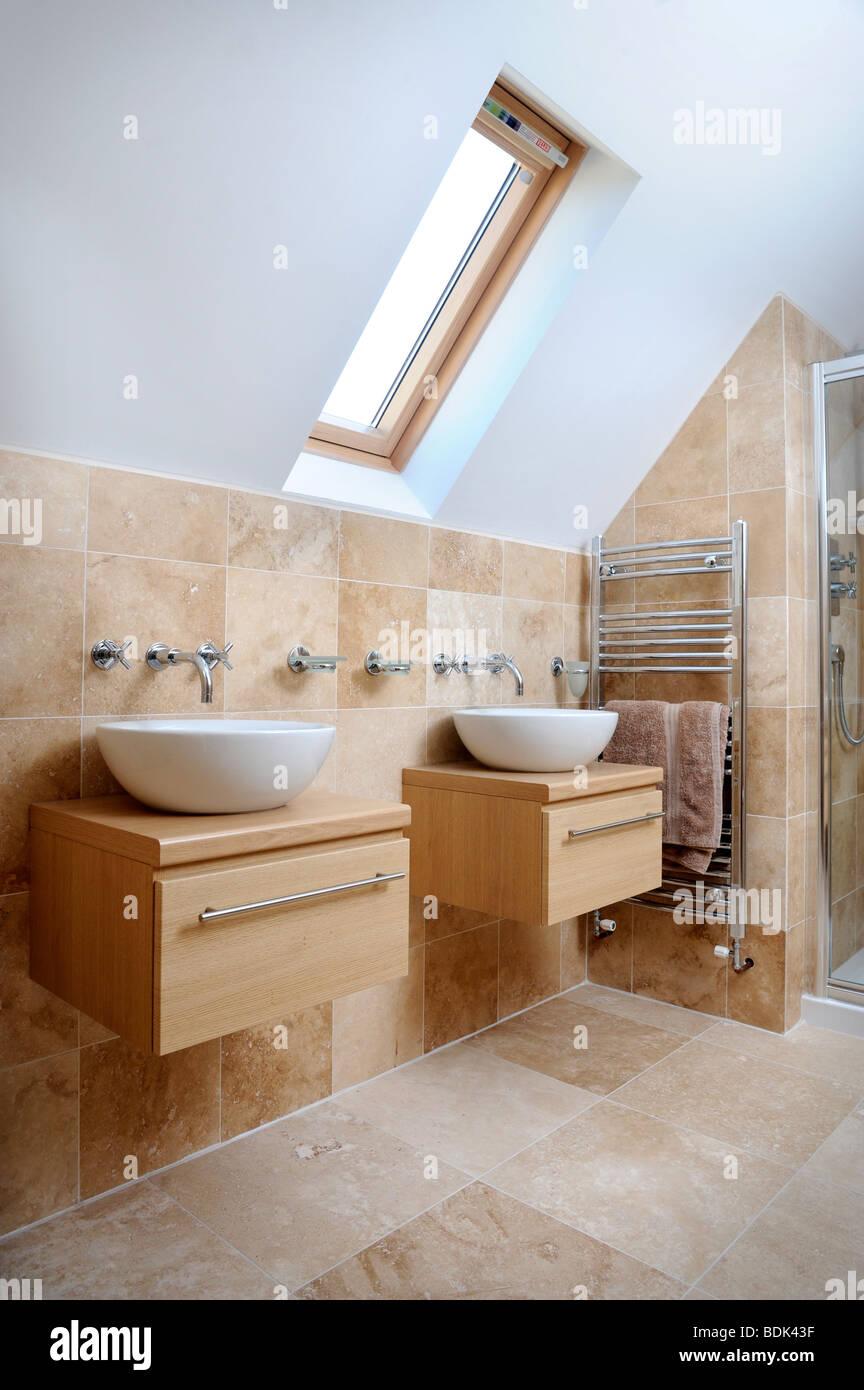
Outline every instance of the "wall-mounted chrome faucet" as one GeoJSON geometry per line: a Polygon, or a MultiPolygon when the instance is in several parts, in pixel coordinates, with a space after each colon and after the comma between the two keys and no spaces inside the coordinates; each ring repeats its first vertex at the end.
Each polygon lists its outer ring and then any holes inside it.
{"type": "Polygon", "coordinates": [[[466,675],[475,675],[485,671],[496,675],[508,670],[513,674],[516,686],[516,696],[521,697],[524,691],[524,678],[513,656],[507,656],[503,653],[493,653],[483,658],[471,658],[466,654],[460,657],[450,658],[445,653],[438,653],[433,660],[433,670],[439,675],[450,675],[454,670],[466,675]]]}
{"type": "Polygon", "coordinates": [[[221,662],[229,670],[234,669],[226,657],[234,645],[231,641],[221,650],[209,639],[198,647],[195,652],[184,652],[160,642],[153,643],[148,647],[145,658],[148,666],[157,671],[180,664],[189,664],[194,665],[199,674],[201,686],[201,703],[208,704],[212,703],[213,694],[212,669],[221,662]]]}
{"type": "Polygon", "coordinates": [[[311,655],[305,645],[299,644],[291,648],[287,660],[289,668],[296,674],[307,672],[335,672],[338,663],[345,660],[344,656],[337,655],[315,656],[311,655]]]}

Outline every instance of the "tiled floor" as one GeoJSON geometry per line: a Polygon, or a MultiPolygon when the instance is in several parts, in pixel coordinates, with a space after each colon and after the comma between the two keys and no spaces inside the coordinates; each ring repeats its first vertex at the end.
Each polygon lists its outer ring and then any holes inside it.
{"type": "Polygon", "coordinates": [[[802,1025],[785,1038],[586,984],[474,1036],[249,1135],[0,1242],[0,1276],[43,1279],[43,1298],[358,1299],[825,1299],[825,1282],[864,1268],[864,1042],[802,1025]]]}

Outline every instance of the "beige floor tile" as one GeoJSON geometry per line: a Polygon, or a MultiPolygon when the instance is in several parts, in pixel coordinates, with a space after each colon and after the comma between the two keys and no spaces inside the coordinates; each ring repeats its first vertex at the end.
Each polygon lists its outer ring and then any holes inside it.
{"type": "Polygon", "coordinates": [[[504,1058],[600,1095],[607,1094],[685,1043],[682,1036],[588,1007],[569,997],[552,1000],[484,1032],[465,1045],[492,1051],[504,1058]]]}
{"type": "Polygon", "coordinates": [[[850,1188],[864,1195],[864,1106],[860,1106],[846,1118],[813,1155],[802,1171],[815,1179],[850,1188]]]}
{"type": "Polygon", "coordinates": [[[502,1301],[515,1300],[563,1301],[577,1299],[678,1299],[683,1286],[640,1263],[483,1184],[475,1183],[301,1290],[303,1299],[502,1301]]]}
{"type": "Polygon", "coordinates": [[[216,1232],[283,1283],[294,1289],[359,1251],[463,1185],[466,1176],[441,1162],[435,1179],[426,1176],[425,1155],[330,1102],[163,1173],[152,1180],[216,1232]]]}
{"type": "Polygon", "coordinates": [[[226,1300],[273,1299],[274,1282],[162,1193],[145,1182],[88,1204],[0,1243],[0,1260],[5,1276],[42,1279],[43,1300],[166,1300],[189,1299],[226,1300]]]}
{"type": "Polygon", "coordinates": [[[718,1023],[703,1037],[703,1041],[731,1048],[768,1062],[788,1066],[838,1081],[856,1089],[864,1097],[864,1040],[801,1023],[785,1035],[778,1035],[741,1024],[723,1021],[718,1023]]]}
{"type": "Polygon", "coordinates": [[[738,1152],[738,1178],[728,1179],[729,1145],[605,1101],[498,1168],[486,1178],[490,1183],[674,1277],[693,1283],[777,1192],[788,1178],[788,1172],[764,1159],[738,1152]]]}
{"type": "Polygon", "coordinates": [[[840,1279],[846,1286],[850,1271],[864,1271],[864,1209],[851,1193],[799,1174],[708,1273],[699,1286],[721,1299],[746,1300],[826,1300],[828,1280],[840,1279]]]}
{"type": "Polygon", "coordinates": [[[691,1037],[699,1035],[716,1023],[716,1017],[672,1005],[596,985],[587,982],[562,996],[572,1002],[609,1012],[637,1023],[642,1023],[691,1037]]]}
{"type": "Polygon", "coordinates": [[[509,1062],[478,1048],[458,1044],[362,1086],[339,1100],[344,1108],[429,1154],[434,1154],[472,1175],[484,1172],[596,1102],[594,1094],[509,1062]]]}
{"type": "Polygon", "coordinates": [[[858,1093],[841,1083],[758,1060],[745,1053],[718,1048],[697,1039],[621,1089],[616,1097],[621,1103],[738,1145],[786,1165],[797,1167],[805,1161],[853,1108],[858,1093]]]}

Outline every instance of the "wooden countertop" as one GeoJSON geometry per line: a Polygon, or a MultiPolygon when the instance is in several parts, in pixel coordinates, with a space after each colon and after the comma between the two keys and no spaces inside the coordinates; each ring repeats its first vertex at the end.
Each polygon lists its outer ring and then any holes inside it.
{"type": "Polygon", "coordinates": [[[287,805],[274,810],[237,814],[207,815],[160,812],[147,807],[126,794],[37,804],[30,807],[30,826],[156,867],[161,867],[284,848],[400,828],[410,824],[411,808],[401,803],[348,796],[313,790],[303,793],[287,805]]]}
{"type": "Polygon", "coordinates": [[[654,766],[596,762],[588,766],[586,784],[580,787],[574,785],[573,771],[550,773],[517,772],[491,769],[472,761],[462,761],[403,769],[403,787],[419,786],[528,800],[544,803],[566,801],[659,784],[663,781],[663,768],[654,766]]]}

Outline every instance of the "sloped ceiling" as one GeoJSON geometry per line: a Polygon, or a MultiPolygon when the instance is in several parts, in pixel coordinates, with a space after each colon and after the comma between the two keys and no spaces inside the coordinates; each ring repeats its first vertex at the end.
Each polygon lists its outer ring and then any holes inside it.
{"type": "Polygon", "coordinates": [[[531,0],[285,0],[152,0],[144,6],[114,0],[4,0],[2,45],[4,361],[0,382],[0,442],[271,490],[281,488],[327,395],[490,82],[510,63],[639,178],[569,293],[434,515],[446,524],[571,545],[573,507],[588,507],[589,530],[601,529],[653,462],[774,292],[782,289],[844,342],[864,339],[861,231],[864,208],[864,20],[855,0],[735,0],[710,8],[701,0],[531,0]],[[780,110],[780,153],[749,146],[676,144],[675,111],[704,106],[780,110]],[[289,247],[288,270],[272,266],[277,244],[289,247]],[[437,116],[439,139],[423,140],[423,120],[437,116]],[[138,120],[138,140],[123,139],[124,118],[138,120]],[[128,376],[138,378],[138,399],[123,398],[128,376]]]}

